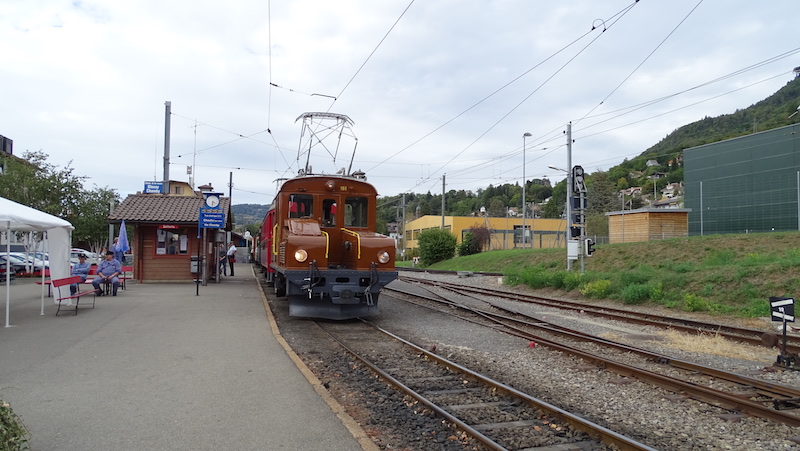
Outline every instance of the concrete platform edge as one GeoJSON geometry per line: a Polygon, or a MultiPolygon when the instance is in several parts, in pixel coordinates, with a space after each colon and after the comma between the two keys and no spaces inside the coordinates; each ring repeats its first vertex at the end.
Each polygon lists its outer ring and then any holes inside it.
{"type": "MultiPolygon", "coordinates": [[[[321,382],[292,349],[281,335],[278,327],[273,315],[266,295],[260,283],[257,284],[273,335],[289,357],[322,399],[336,415],[345,427],[358,442],[363,451],[380,451],[380,449],[369,437],[360,425],[349,415],[341,404],[334,398],[330,394],[324,387],[321,382]]],[[[258,276],[253,268],[254,275],[257,280],[258,276]]]]}

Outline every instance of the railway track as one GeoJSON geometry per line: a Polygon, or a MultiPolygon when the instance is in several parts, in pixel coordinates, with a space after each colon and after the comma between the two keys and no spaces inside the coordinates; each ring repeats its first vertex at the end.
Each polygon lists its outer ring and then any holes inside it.
{"type": "Polygon", "coordinates": [[[366,321],[359,323],[316,323],[319,327],[346,350],[383,379],[413,398],[425,409],[429,409],[453,424],[459,429],[492,450],[519,450],[536,448],[598,450],[603,449],[648,450],[652,448],[482,375],[412,343],[366,321]]]}
{"type": "MultiPolygon", "coordinates": [[[[713,368],[582,333],[505,308],[495,303],[483,300],[489,309],[481,309],[444,299],[439,295],[429,296],[392,287],[387,289],[450,307],[447,312],[500,331],[533,341],[581,358],[599,367],[613,371],[625,377],[633,377],[683,395],[742,414],[748,414],[794,426],[800,426],[800,417],[784,409],[796,409],[800,403],[800,390],[713,368]],[[621,352],[636,354],[649,361],[655,362],[660,366],[668,366],[687,372],[683,379],[619,362],[612,359],[565,344],[565,340],[576,340],[580,342],[589,342],[621,352]],[[716,387],[723,380],[726,385],[725,390],[710,387],[713,382],[716,387]]],[[[482,295],[496,296],[509,293],[492,290],[477,290],[482,295]]],[[[444,284],[448,290],[462,294],[461,287],[454,284],[444,284]]],[[[474,294],[476,290],[467,286],[464,292],[474,294]]],[[[506,297],[516,300],[516,294],[506,297]]]]}
{"type": "MultiPolygon", "coordinates": [[[[771,347],[779,345],[779,337],[775,332],[748,328],[735,327],[698,321],[693,320],[613,308],[593,306],[588,304],[492,289],[473,287],[445,282],[435,282],[428,280],[403,276],[400,280],[424,285],[433,286],[455,290],[459,293],[470,293],[478,295],[501,297],[518,301],[580,312],[587,315],[636,324],[642,324],[694,334],[701,334],[706,333],[719,335],[731,340],[756,345],[771,347]]],[[[786,352],[790,354],[800,354],[800,336],[788,335],[786,352]]]]}

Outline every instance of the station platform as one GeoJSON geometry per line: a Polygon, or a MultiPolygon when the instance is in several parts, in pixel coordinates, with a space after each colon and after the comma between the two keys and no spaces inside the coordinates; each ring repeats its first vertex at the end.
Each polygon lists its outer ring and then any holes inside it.
{"type": "MultiPolygon", "coordinates": [[[[0,326],[0,398],[9,403],[30,432],[29,448],[36,450],[262,450],[374,450],[378,449],[297,357],[280,336],[250,264],[237,264],[236,277],[224,277],[221,282],[198,287],[193,283],[139,283],[132,281],[115,296],[98,297],[95,308],[82,307],[74,317],[69,310],[57,316],[53,298],[45,298],[45,314],[41,316],[41,287],[32,279],[19,278],[10,284],[10,327],[0,326]]],[[[3,317],[5,321],[5,285],[0,286],[3,317]]]]}

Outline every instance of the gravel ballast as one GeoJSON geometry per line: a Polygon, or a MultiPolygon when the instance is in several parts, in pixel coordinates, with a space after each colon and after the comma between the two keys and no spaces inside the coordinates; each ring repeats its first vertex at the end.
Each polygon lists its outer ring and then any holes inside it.
{"type": "MultiPolygon", "coordinates": [[[[401,295],[384,292],[378,302],[382,313],[371,322],[423,347],[435,347],[438,354],[520,390],[658,449],[669,450],[779,450],[800,449],[800,429],[762,419],[735,414],[727,410],[687,398],[660,388],[598,368],[589,363],[548,348],[406,302],[401,295]]],[[[362,367],[316,330],[313,321],[287,317],[287,301],[269,299],[282,333],[290,345],[382,449],[435,450],[476,449],[480,447],[430,413],[414,405],[362,367]]],[[[666,340],[641,338],[661,336],[664,332],[651,327],[618,323],[538,306],[509,303],[515,309],[598,336],[614,335],[616,340],[675,357],[800,388],[800,376],[794,371],[768,371],[778,351],[761,348],[748,353],[753,359],[731,358],[708,354],[684,351],[669,347],[666,340]]],[[[509,290],[524,290],[500,285],[498,277],[470,277],[418,274],[414,276],[509,290]]],[[[396,281],[397,286],[428,292],[412,284],[396,281]]],[[[634,364],[641,365],[641,357],[621,356],[634,364]]],[[[479,300],[464,298],[464,302],[480,304],[479,300]]],[[[674,317],[681,312],[668,312],[674,317]]]]}

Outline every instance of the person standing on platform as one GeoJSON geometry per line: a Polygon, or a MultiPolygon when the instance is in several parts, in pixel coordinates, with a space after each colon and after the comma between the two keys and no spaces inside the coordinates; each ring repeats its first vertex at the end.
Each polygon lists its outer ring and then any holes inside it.
{"type": "Polygon", "coordinates": [[[218,273],[223,273],[221,274],[227,276],[227,253],[223,243],[220,243],[219,247],[218,256],[218,273]]]}
{"type": "Polygon", "coordinates": [[[116,297],[120,282],[118,277],[121,272],[121,263],[114,258],[114,251],[107,251],[105,260],[102,261],[98,267],[97,272],[97,276],[91,281],[97,295],[103,295],[104,293],[100,286],[101,283],[111,283],[112,287],[112,295],[116,297]]]}
{"type": "MultiPolygon", "coordinates": [[[[71,273],[72,276],[81,276],[81,283],[86,281],[86,280],[91,268],[90,264],[86,262],[87,256],[84,254],[79,254],[79,263],[75,264],[72,268],[71,273]]],[[[78,284],[70,284],[70,294],[73,295],[77,293],[78,289],[78,284]]]]}
{"type": "Polygon", "coordinates": [[[234,276],[234,272],[235,254],[237,250],[237,249],[233,243],[232,242],[227,252],[227,256],[230,268],[231,275],[232,277],[234,276]]]}

